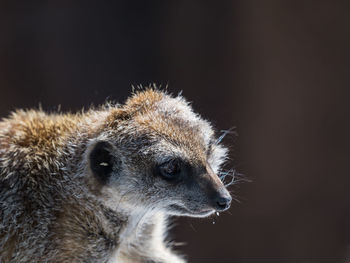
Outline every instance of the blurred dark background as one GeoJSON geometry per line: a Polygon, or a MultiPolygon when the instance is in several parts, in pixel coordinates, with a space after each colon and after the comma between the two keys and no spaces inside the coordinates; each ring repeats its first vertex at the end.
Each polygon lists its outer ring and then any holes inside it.
{"type": "Polygon", "coordinates": [[[131,85],[155,83],[169,86],[169,91],[176,93],[183,89],[183,94],[203,116],[214,122],[218,130],[235,126],[239,136],[228,136],[224,142],[231,148],[231,160],[227,168],[233,167],[253,181],[232,188],[242,203],[234,203],[229,212],[212,219],[180,219],[173,231],[176,241],[184,241],[188,244],[179,249],[189,256],[190,262],[232,262],[236,263],[255,262],[298,262],[302,263],[321,262],[341,263],[350,262],[350,132],[350,51],[350,6],[348,1],[288,1],[266,0],[210,1],[83,1],[51,0],[47,1],[0,1],[0,116],[4,117],[15,108],[38,107],[40,102],[45,110],[52,111],[60,105],[63,110],[74,111],[90,105],[103,103],[107,99],[123,102],[131,91],[131,85]]]}

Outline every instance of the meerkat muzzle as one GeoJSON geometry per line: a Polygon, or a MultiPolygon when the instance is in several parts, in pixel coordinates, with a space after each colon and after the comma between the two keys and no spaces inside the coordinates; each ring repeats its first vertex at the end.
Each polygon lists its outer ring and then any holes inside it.
{"type": "Polygon", "coordinates": [[[223,189],[223,191],[220,191],[214,198],[214,204],[213,204],[216,211],[221,212],[225,211],[225,210],[229,209],[232,199],[232,197],[231,197],[226,189],[223,189]]]}

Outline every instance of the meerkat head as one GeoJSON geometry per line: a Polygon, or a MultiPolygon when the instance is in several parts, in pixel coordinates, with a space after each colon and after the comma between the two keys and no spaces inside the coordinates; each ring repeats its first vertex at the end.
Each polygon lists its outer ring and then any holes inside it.
{"type": "Polygon", "coordinates": [[[232,198],[217,174],[226,157],[227,150],[217,143],[213,130],[210,124],[192,111],[191,107],[181,96],[173,97],[160,91],[149,89],[135,94],[124,105],[110,110],[105,127],[92,142],[87,155],[89,172],[94,181],[99,187],[99,192],[109,206],[115,209],[123,209],[130,212],[139,209],[146,209],[161,210],[171,215],[183,215],[195,217],[205,217],[216,211],[223,211],[228,209],[232,198]]]}

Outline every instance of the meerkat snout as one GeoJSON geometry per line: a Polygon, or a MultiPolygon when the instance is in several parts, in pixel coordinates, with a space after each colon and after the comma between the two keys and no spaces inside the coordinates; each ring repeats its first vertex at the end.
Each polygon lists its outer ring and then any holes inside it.
{"type": "MultiPolygon", "coordinates": [[[[230,194],[218,176],[213,170],[209,164],[206,165],[205,171],[203,175],[197,177],[197,182],[199,185],[200,190],[204,192],[207,197],[208,198],[203,200],[208,203],[206,204],[211,207],[213,211],[222,212],[229,209],[232,199],[230,194]]],[[[198,196],[198,190],[197,193],[198,196]]]]}
{"type": "Polygon", "coordinates": [[[232,198],[226,189],[224,189],[218,193],[214,199],[214,203],[215,209],[216,211],[221,212],[225,211],[228,209],[229,209],[232,199],[232,198]]]}

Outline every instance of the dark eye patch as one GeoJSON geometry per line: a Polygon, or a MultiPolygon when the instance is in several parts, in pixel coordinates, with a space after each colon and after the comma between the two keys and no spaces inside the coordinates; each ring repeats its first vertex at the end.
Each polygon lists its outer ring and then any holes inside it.
{"type": "Polygon", "coordinates": [[[178,158],[174,158],[167,161],[163,163],[156,165],[155,170],[155,174],[163,179],[164,179],[170,182],[178,182],[185,179],[189,175],[190,171],[190,168],[188,164],[182,160],[178,158]]]}
{"type": "Polygon", "coordinates": [[[160,176],[168,180],[173,180],[181,173],[181,169],[179,160],[177,159],[173,159],[162,164],[158,165],[157,169],[160,176]]]}

